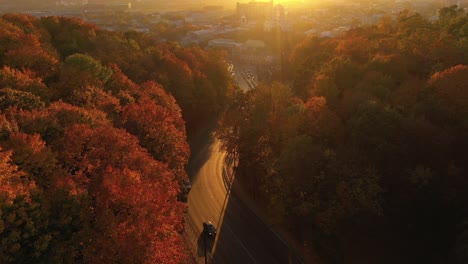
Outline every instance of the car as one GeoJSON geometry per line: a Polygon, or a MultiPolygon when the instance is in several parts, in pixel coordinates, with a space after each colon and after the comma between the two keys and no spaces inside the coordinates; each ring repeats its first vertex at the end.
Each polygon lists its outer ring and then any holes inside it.
{"type": "Polygon", "coordinates": [[[209,221],[203,223],[203,232],[206,236],[214,238],[216,235],[217,231],[214,225],[209,221]]]}
{"type": "Polygon", "coordinates": [[[184,182],[184,188],[183,188],[187,193],[190,192],[191,188],[192,188],[191,183],[189,179],[185,179],[184,182]]]}
{"type": "Polygon", "coordinates": [[[192,186],[191,187],[191,183],[189,179],[185,179],[181,185],[181,191],[178,196],[178,200],[185,203],[188,201],[187,198],[192,186]]]}

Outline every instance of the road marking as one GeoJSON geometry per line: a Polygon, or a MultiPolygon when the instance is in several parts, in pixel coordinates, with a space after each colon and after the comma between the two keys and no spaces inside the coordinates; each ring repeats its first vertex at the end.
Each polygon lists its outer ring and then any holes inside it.
{"type": "Polygon", "coordinates": [[[235,238],[251,259],[254,262],[252,263],[257,263],[253,256],[251,254],[241,241],[236,235],[233,231],[226,222],[225,224],[224,222],[224,226],[228,228],[235,238]]]}

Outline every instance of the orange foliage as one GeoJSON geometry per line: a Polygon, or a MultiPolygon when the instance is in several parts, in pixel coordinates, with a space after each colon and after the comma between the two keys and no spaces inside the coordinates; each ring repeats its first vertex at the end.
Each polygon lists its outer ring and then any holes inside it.
{"type": "Polygon", "coordinates": [[[61,172],[58,165],[55,154],[51,150],[41,138],[39,134],[30,135],[19,132],[14,132],[10,134],[10,138],[2,144],[6,148],[13,150],[12,160],[22,169],[20,170],[27,172],[38,185],[44,189],[51,189],[55,188],[57,177],[61,172]]]}
{"type": "Polygon", "coordinates": [[[145,150],[140,147],[136,138],[122,130],[107,126],[99,126],[94,129],[85,125],[74,125],[65,130],[63,139],[55,145],[61,155],[60,159],[73,176],[74,181],[96,198],[92,209],[96,216],[93,239],[86,247],[84,254],[85,262],[95,263],[99,261],[112,262],[119,260],[134,261],[141,263],[177,263],[184,257],[181,248],[181,238],[178,232],[182,229],[181,216],[184,207],[176,201],[178,189],[174,174],[164,165],[152,159],[145,150]]]}
{"type": "Polygon", "coordinates": [[[368,57],[368,53],[366,49],[369,45],[369,41],[367,38],[363,37],[351,37],[341,40],[335,50],[337,55],[341,55],[348,56],[357,61],[362,62],[366,61],[368,57]]]}
{"type": "Polygon", "coordinates": [[[467,87],[468,79],[468,66],[464,65],[457,65],[441,72],[437,72],[433,75],[431,77],[428,82],[429,86],[432,87],[434,95],[434,99],[440,112],[441,110],[446,116],[460,121],[466,125],[468,125],[467,119],[468,115],[468,91],[467,87]]]}
{"type": "Polygon", "coordinates": [[[341,122],[338,116],[334,113],[327,107],[326,100],[324,97],[311,97],[305,104],[305,115],[304,126],[306,127],[305,134],[312,136],[316,140],[323,140],[322,143],[329,144],[333,144],[337,143],[337,140],[342,138],[343,134],[343,130],[341,122]]]}
{"type": "Polygon", "coordinates": [[[190,151],[186,140],[184,123],[180,115],[178,116],[164,108],[158,105],[153,100],[143,98],[137,103],[131,104],[124,108],[122,112],[122,121],[126,130],[135,135],[139,138],[141,143],[151,154],[157,160],[167,163],[171,169],[175,170],[180,182],[187,177],[183,168],[187,163],[190,151]]]}
{"type": "Polygon", "coordinates": [[[12,151],[4,151],[0,147],[0,201],[3,202],[6,200],[11,203],[17,196],[27,196],[29,192],[29,187],[34,187],[34,183],[27,184],[26,175],[24,172],[18,171],[17,165],[12,165],[11,159],[12,151]]]}
{"type": "Polygon", "coordinates": [[[57,58],[43,47],[39,40],[40,34],[37,32],[33,34],[25,31],[38,31],[32,24],[32,17],[17,15],[18,16],[6,16],[6,18],[17,22],[18,23],[27,22],[25,25],[21,24],[24,29],[22,29],[10,22],[6,22],[6,20],[0,20],[0,51],[4,50],[0,56],[1,60],[3,56],[3,62],[7,65],[17,68],[28,68],[39,73],[43,76],[48,76],[58,62],[57,58]]]}

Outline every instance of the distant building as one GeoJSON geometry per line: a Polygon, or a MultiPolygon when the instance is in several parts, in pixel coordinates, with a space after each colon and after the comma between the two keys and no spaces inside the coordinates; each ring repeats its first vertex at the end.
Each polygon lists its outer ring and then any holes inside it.
{"type": "Polygon", "coordinates": [[[265,2],[257,2],[251,1],[253,2],[245,3],[237,3],[237,7],[236,9],[238,18],[245,17],[247,20],[272,19],[273,15],[273,1],[265,2]]]}
{"type": "Polygon", "coordinates": [[[150,29],[145,27],[140,27],[132,29],[137,32],[144,33],[150,33],[150,29]]]}
{"type": "Polygon", "coordinates": [[[112,10],[120,10],[124,11],[130,9],[131,7],[131,3],[124,3],[121,1],[122,2],[112,3],[99,3],[88,1],[87,0],[86,9],[89,11],[93,11],[112,10]]]}
{"type": "Polygon", "coordinates": [[[240,19],[242,25],[243,23],[243,25],[247,24],[247,17],[244,15],[242,15],[240,19]]]}
{"type": "Polygon", "coordinates": [[[324,31],[320,33],[320,37],[334,37],[333,33],[331,32],[333,31],[324,31]]]}
{"type": "Polygon", "coordinates": [[[219,12],[224,10],[224,7],[222,6],[204,6],[203,9],[205,11],[212,11],[219,12]]]}
{"type": "Polygon", "coordinates": [[[190,32],[187,34],[190,39],[195,41],[194,42],[194,43],[198,43],[202,41],[206,41],[214,37],[216,32],[216,31],[212,29],[204,29],[206,30],[201,30],[190,32]]]}
{"type": "Polygon", "coordinates": [[[445,7],[454,6],[452,5],[457,5],[457,6],[459,5],[459,1],[457,0],[443,0],[443,4],[445,7]]]}
{"type": "Polygon", "coordinates": [[[242,44],[230,39],[214,39],[209,41],[208,42],[208,47],[215,48],[219,48],[224,49],[228,51],[231,58],[238,58],[240,55],[240,48],[242,44]]]}
{"type": "Polygon", "coordinates": [[[444,8],[445,7],[449,7],[455,5],[459,7],[468,7],[468,1],[466,0],[442,0],[444,8]]]}
{"type": "Polygon", "coordinates": [[[363,25],[375,25],[379,23],[381,19],[386,15],[383,14],[370,14],[372,15],[368,15],[361,17],[361,21],[363,25]]]}
{"type": "Polygon", "coordinates": [[[272,20],[268,20],[264,22],[264,31],[267,32],[271,32],[276,26],[276,25],[275,21],[272,20]]]}
{"type": "Polygon", "coordinates": [[[311,36],[313,36],[317,34],[317,29],[313,28],[311,29],[310,29],[304,32],[304,35],[308,37],[311,36]]]}
{"type": "Polygon", "coordinates": [[[235,48],[240,46],[241,44],[230,39],[213,39],[208,42],[208,46],[213,47],[225,48],[230,49],[235,48]]]}
{"type": "Polygon", "coordinates": [[[220,11],[200,11],[196,12],[191,12],[185,16],[185,20],[186,22],[195,23],[207,23],[214,20],[218,19],[222,17],[222,12],[220,11]]]}
{"type": "Polygon", "coordinates": [[[272,56],[267,52],[266,45],[263,41],[259,40],[252,40],[250,39],[245,42],[239,47],[238,51],[238,55],[232,59],[241,63],[260,66],[270,65],[273,61],[272,56]]]}
{"type": "Polygon", "coordinates": [[[265,20],[264,25],[263,24],[265,33],[266,32],[270,32],[277,28],[284,32],[291,31],[292,31],[292,26],[289,22],[287,18],[287,13],[285,8],[281,4],[274,6],[273,13],[273,18],[270,20],[265,20]]]}
{"type": "Polygon", "coordinates": [[[245,49],[253,51],[258,51],[263,50],[266,46],[264,42],[260,40],[252,40],[248,39],[244,44],[245,49]]]}
{"type": "MultiPolygon", "coordinates": [[[[352,28],[349,26],[342,26],[340,27],[335,28],[332,30],[328,31],[324,31],[319,34],[320,37],[334,37],[342,35],[346,32],[350,30],[352,28]]],[[[316,32],[311,32],[312,33],[308,36],[312,35],[315,35],[316,32]]]]}
{"type": "Polygon", "coordinates": [[[88,4],[88,0],[60,0],[56,2],[57,7],[58,6],[73,6],[82,5],[86,5],[88,4]]]}
{"type": "Polygon", "coordinates": [[[287,14],[285,9],[283,5],[279,4],[274,7],[274,20],[279,21],[277,22],[282,22],[286,20],[286,16],[287,14]]]}

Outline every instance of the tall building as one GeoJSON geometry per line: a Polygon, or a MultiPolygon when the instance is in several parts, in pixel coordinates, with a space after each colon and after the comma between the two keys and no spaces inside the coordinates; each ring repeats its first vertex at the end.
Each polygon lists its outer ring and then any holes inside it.
{"type": "Polygon", "coordinates": [[[277,21],[282,22],[286,20],[286,11],[284,7],[280,4],[279,4],[274,7],[274,19],[277,21]]]}
{"type": "Polygon", "coordinates": [[[248,21],[252,20],[265,19],[272,19],[273,15],[273,1],[265,2],[256,2],[252,1],[248,3],[237,3],[237,9],[236,7],[238,17],[247,19],[248,21]]]}

